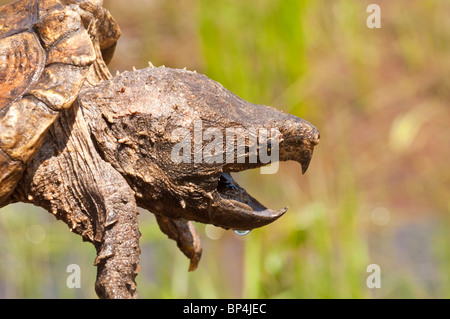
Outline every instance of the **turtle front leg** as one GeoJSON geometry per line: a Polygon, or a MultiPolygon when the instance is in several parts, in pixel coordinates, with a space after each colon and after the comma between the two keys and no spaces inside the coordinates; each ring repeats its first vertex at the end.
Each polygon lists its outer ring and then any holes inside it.
{"type": "Polygon", "coordinates": [[[179,249],[184,253],[184,255],[190,259],[189,271],[194,271],[197,267],[201,257],[202,251],[201,241],[198,233],[193,223],[190,221],[183,219],[171,219],[165,216],[155,214],[157,222],[161,230],[171,239],[175,240],[179,249]]]}
{"type": "Polygon", "coordinates": [[[138,210],[132,190],[121,175],[109,164],[102,160],[91,140],[89,132],[80,110],[75,103],[73,109],[65,110],[50,129],[42,147],[25,172],[13,196],[17,200],[28,202],[43,207],[68,225],[71,231],[82,236],[83,240],[93,243],[97,251],[97,257],[94,262],[98,269],[97,279],[95,287],[99,298],[137,298],[135,278],[139,269],[138,265],[140,252],[139,241],[140,234],[137,221],[138,210]]]}
{"type": "Polygon", "coordinates": [[[116,176],[117,172],[111,168],[111,177],[108,181],[110,184],[104,187],[102,185],[106,211],[105,220],[103,226],[103,235],[101,241],[94,243],[97,250],[97,256],[94,263],[98,268],[95,289],[98,296],[103,299],[118,298],[137,298],[135,278],[140,269],[138,264],[140,251],[139,244],[140,233],[138,227],[137,218],[138,210],[134,198],[134,194],[121,176],[116,176]]]}

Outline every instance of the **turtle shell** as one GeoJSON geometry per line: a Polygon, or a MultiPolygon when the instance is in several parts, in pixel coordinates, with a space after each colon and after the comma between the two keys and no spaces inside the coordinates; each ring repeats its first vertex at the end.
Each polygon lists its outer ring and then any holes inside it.
{"type": "Polygon", "coordinates": [[[120,30],[108,11],[102,7],[102,1],[74,0],[69,1],[51,0],[18,0],[0,8],[0,207],[7,202],[26,166],[40,147],[47,130],[57,118],[61,111],[71,106],[75,100],[92,66],[105,64],[103,57],[107,62],[111,59],[120,30]]]}

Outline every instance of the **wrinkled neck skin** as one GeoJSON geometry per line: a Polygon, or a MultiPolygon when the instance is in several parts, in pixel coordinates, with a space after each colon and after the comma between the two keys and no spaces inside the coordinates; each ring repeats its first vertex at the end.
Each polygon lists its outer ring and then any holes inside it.
{"type": "MultiPolygon", "coordinates": [[[[230,173],[266,166],[268,154],[271,161],[295,160],[300,163],[303,173],[308,166],[314,146],[319,142],[319,131],[306,121],[266,106],[255,105],[241,99],[210,79],[194,72],[164,68],[148,68],[111,77],[105,65],[101,61],[91,67],[88,79],[73,106],[63,112],[50,128],[42,146],[25,171],[12,196],[12,200],[31,203],[44,208],[69,226],[70,230],[95,246],[97,253],[95,264],[98,268],[96,284],[96,292],[100,298],[137,298],[135,278],[139,270],[139,230],[137,220],[138,206],[146,209],[155,214],[160,229],[170,238],[176,241],[179,248],[190,260],[189,270],[195,270],[202,254],[201,242],[192,221],[214,224],[227,229],[248,230],[269,224],[283,215],[287,209],[273,210],[265,207],[234,181],[230,173]],[[269,137],[270,142],[260,143],[259,137],[273,129],[280,133],[269,137]],[[237,144],[230,143],[232,152],[228,151],[227,132],[234,128],[232,139],[237,144]]],[[[97,55],[102,47],[97,46],[97,55]]]]}
{"type": "Polygon", "coordinates": [[[173,219],[181,218],[233,229],[246,230],[267,225],[283,215],[286,209],[272,210],[265,207],[250,195],[234,181],[229,173],[263,166],[267,164],[262,155],[277,153],[272,159],[283,161],[290,160],[299,161],[304,173],[309,165],[314,146],[319,142],[319,134],[316,128],[304,120],[269,107],[250,103],[238,97],[219,84],[198,73],[161,67],[156,69],[151,67],[139,71],[125,72],[92,88],[84,90],[80,95],[80,103],[95,144],[103,159],[121,173],[134,191],[138,205],[156,214],[173,219]],[[230,153],[227,144],[227,135],[231,128],[235,141],[244,141],[243,151],[238,156],[237,145],[230,153]],[[262,136],[261,130],[268,132],[271,149],[258,138],[251,140],[254,136],[262,136]],[[270,136],[274,128],[280,135],[270,136]],[[212,160],[207,154],[220,155],[212,160]]]}

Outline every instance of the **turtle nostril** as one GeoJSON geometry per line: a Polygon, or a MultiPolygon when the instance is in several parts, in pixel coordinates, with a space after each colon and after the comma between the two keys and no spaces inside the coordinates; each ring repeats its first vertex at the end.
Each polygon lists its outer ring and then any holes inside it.
{"type": "Polygon", "coordinates": [[[319,143],[320,139],[320,133],[318,132],[316,133],[315,134],[312,139],[312,143],[315,145],[317,145],[319,143]]]}

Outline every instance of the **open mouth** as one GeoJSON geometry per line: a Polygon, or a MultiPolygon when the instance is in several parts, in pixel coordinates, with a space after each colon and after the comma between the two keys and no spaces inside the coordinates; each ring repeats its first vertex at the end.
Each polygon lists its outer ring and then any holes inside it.
{"type": "Polygon", "coordinates": [[[218,182],[217,189],[221,208],[226,211],[227,223],[235,230],[248,230],[266,225],[274,221],[283,215],[287,211],[287,207],[277,211],[273,210],[267,208],[250,195],[233,179],[230,173],[225,172],[221,174],[218,182]]]}

